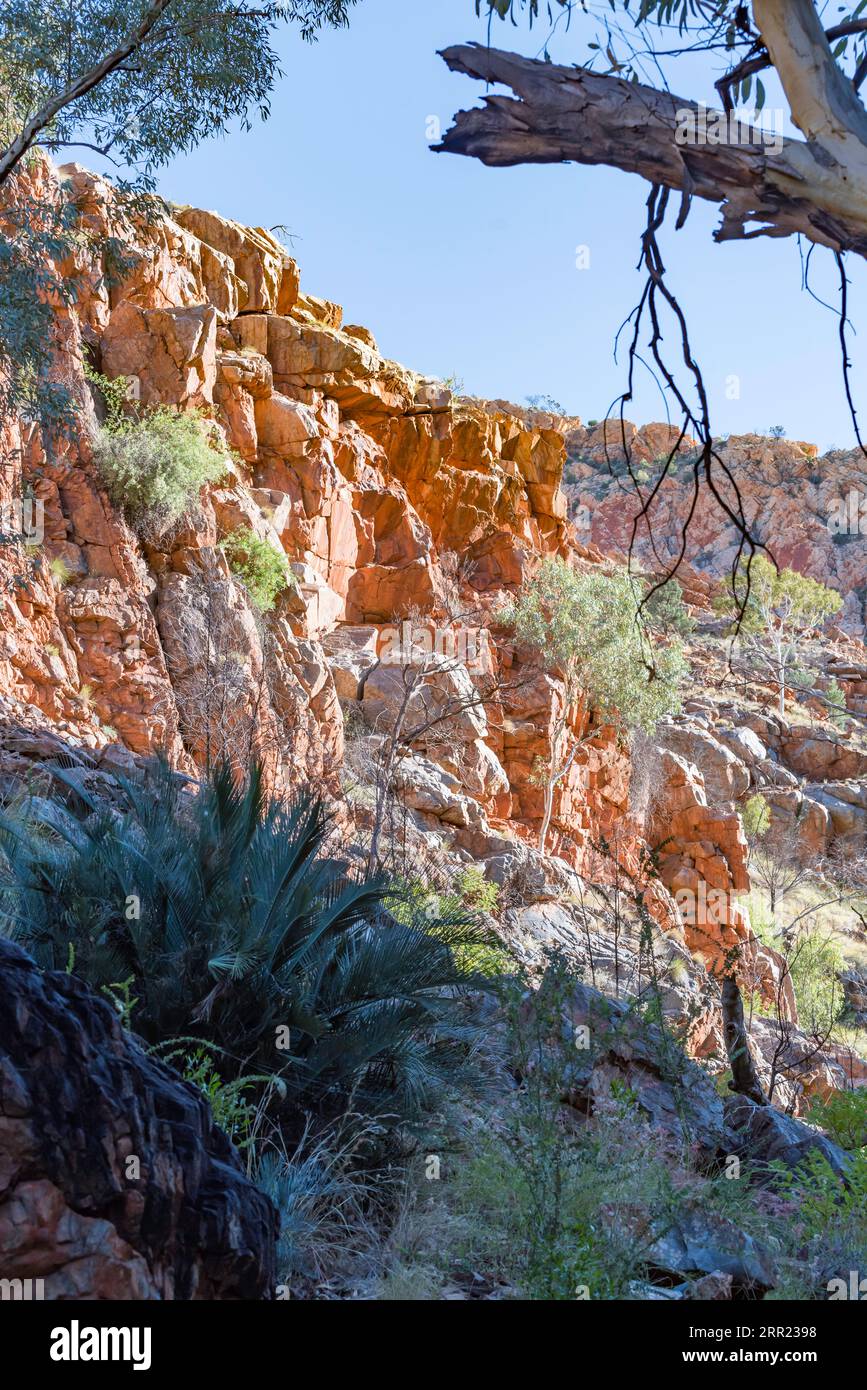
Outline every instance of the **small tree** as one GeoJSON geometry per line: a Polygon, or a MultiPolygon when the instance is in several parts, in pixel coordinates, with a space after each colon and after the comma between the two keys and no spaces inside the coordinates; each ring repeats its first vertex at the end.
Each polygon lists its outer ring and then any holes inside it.
{"type": "Polygon", "coordinates": [[[233,574],[243,582],[252,603],[262,613],[269,612],[273,609],[279,595],[292,582],[284,553],[278,551],[269,541],[256,536],[249,526],[244,526],[231,533],[221,544],[233,574]]]}
{"type": "Polygon", "coordinates": [[[679,709],[678,687],[684,670],[683,650],[676,640],[664,646],[653,646],[639,619],[640,590],[625,570],[610,574],[597,571],[580,574],[560,558],[547,558],[504,616],[519,639],[536,649],[546,666],[554,668],[565,686],[553,733],[550,756],[544,770],[544,811],[539,844],[543,854],[552,815],[555,786],[568,772],[584,739],[572,730],[572,714],[581,698],[599,715],[615,722],[625,734],[639,728],[650,732],[660,718],[679,709]]]}
{"type": "Polygon", "coordinates": [[[695,631],[696,623],[683,600],[683,590],[677,579],[672,578],[659,588],[650,590],[646,608],[650,625],[663,633],[676,632],[685,636],[695,631]]]}
{"type": "Polygon", "coordinates": [[[786,691],[806,644],[818,635],[828,618],[842,608],[842,597],[818,581],[790,569],[777,570],[764,556],[755,556],[747,570],[739,575],[736,588],[739,598],[746,601],[740,632],[746,650],[768,672],[779,687],[779,714],[784,717],[786,691]]]}

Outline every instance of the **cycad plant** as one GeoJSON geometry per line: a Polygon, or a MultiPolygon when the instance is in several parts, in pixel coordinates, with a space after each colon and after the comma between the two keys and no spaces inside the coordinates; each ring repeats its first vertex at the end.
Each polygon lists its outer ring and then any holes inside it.
{"type": "Polygon", "coordinates": [[[220,766],[191,794],[187,781],[160,763],[140,782],[120,782],[119,803],[109,809],[76,786],[88,814],[74,818],[59,800],[25,799],[0,813],[0,929],[30,951],[44,968],[71,970],[99,990],[123,981],[136,1000],[131,1027],[151,1044],[178,1037],[206,1042],[216,1049],[227,1077],[252,1072],[281,1073],[290,1102],[332,1114],[351,1099],[353,1109],[407,1118],[468,1072],[476,1034],[471,996],[487,983],[471,968],[484,936],[470,914],[447,913],[430,923],[414,908],[391,912],[396,891],[386,880],[353,874],[347,861],[325,851],[331,823],[319,800],[306,793],[287,803],[268,797],[258,768],[239,786],[228,766],[220,766]]]}

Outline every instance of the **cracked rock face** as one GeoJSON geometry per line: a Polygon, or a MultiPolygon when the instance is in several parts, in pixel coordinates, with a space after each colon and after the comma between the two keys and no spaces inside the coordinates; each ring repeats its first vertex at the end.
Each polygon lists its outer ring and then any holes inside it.
{"type": "Polygon", "coordinates": [[[0,941],[0,1045],[0,1278],[43,1280],[46,1300],[260,1299],[272,1293],[278,1216],[268,1198],[246,1178],[237,1152],[213,1121],[208,1104],[198,1092],[144,1052],[123,1029],[113,1008],[69,975],[41,972],[25,953],[8,941],[0,941]]]}

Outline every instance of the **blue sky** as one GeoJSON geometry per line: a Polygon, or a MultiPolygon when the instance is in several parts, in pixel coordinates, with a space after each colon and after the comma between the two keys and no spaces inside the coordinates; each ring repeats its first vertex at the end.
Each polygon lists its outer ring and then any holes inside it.
{"type": "MultiPolygon", "coordinates": [[[[601,418],[624,385],[624,363],[613,361],[613,335],[636,301],[641,279],[635,271],[648,187],[638,178],[612,170],[569,165],[490,170],[473,160],[430,152],[427,121],[436,116],[445,130],[458,109],[476,104],[482,85],[449,73],[436,50],[452,43],[485,38],[486,25],[475,16],[473,0],[360,0],[349,30],[327,33],[312,47],[287,31],[279,40],[286,74],[275,93],[270,121],[203,146],[164,169],[160,189],[173,200],[214,209],[248,223],[289,227],[306,289],[344,304],[347,321],[368,325],[386,354],[421,372],[460,378],[469,393],[522,401],[530,394],[549,394],[584,419],[601,418]],[[589,247],[590,268],[576,269],[578,246],[589,247]]],[[[784,427],[789,437],[842,448],[855,443],[843,396],[836,318],[802,292],[798,249],[794,240],[715,244],[710,237],[719,215],[711,204],[695,203],[686,228],[664,240],[670,283],[688,312],[694,344],[709,388],[714,426],[719,433],[784,427]],[[730,399],[732,376],[739,378],[740,399],[730,399]]],[[[569,33],[558,30],[549,44],[554,61],[586,62],[592,22],[578,17],[569,33]]],[[[720,70],[692,57],[679,69],[675,89],[713,104],[712,80],[720,70]]],[[[548,31],[497,23],[493,43],[536,54],[548,31]]],[[[639,422],[666,418],[658,388],[646,377],[628,414],[639,422]]],[[[865,267],[851,261],[851,313],[867,345],[865,267]]],[[[836,303],[837,275],[829,252],[815,251],[812,287],[836,303]]],[[[854,382],[867,428],[867,353],[853,340],[854,382]]]]}

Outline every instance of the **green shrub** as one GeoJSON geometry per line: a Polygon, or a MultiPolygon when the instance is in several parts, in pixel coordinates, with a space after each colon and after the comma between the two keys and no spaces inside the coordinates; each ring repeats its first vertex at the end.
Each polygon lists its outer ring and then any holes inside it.
{"type": "Polygon", "coordinates": [[[839,947],[818,928],[801,936],[789,962],[793,988],[797,1004],[800,1027],[810,1034],[826,1034],[843,1012],[846,1003],[837,975],[845,967],[839,947]]]}
{"type": "Polygon", "coordinates": [[[499,898],[499,884],[487,878],[483,870],[475,866],[468,866],[459,873],[456,882],[456,887],[459,897],[468,908],[474,911],[492,913],[496,910],[499,898]]]}
{"type": "Polygon", "coordinates": [[[742,812],[742,822],[745,835],[750,846],[757,840],[763,837],[769,830],[771,818],[770,809],[766,800],[761,794],[756,793],[748,799],[742,812]]]}
{"type": "Polygon", "coordinates": [[[867,1147],[867,1088],[857,1088],[850,1091],[835,1091],[826,1099],[814,1099],[807,1118],[823,1127],[839,1145],[851,1151],[867,1147]]]}
{"type": "Polygon", "coordinates": [[[130,417],[130,412],[133,407],[133,400],[130,394],[130,380],[122,375],[111,378],[95,370],[85,361],[83,365],[83,373],[86,380],[97,389],[102,402],[105,418],[105,427],[110,431],[118,430],[130,417]]]}
{"type": "Polygon", "coordinates": [[[676,632],[682,635],[688,635],[695,630],[696,624],[684,603],[682,587],[676,578],[671,578],[659,589],[652,593],[646,604],[646,609],[651,625],[666,633],[676,632]]]}
{"type": "Polygon", "coordinates": [[[846,694],[834,677],[829,683],[824,693],[830,707],[829,714],[830,721],[837,727],[845,727],[847,710],[846,694]]]}
{"type": "Polygon", "coordinates": [[[566,706],[583,695],[600,718],[617,723],[622,729],[651,731],[660,719],[680,709],[679,689],[687,666],[680,643],[646,643],[636,621],[640,597],[638,583],[622,568],[609,575],[598,570],[580,574],[559,557],[546,557],[515,599],[500,615],[502,623],[513,628],[518,639],[536,649],[547,670],[556,667],[566,683],[566,706]]]}
{"type": "MultiPolygon", "coordinates": [[[[760,1226],[745,1184],[707,1178],[684,1167],[686,1148],[665,1138],[639,1108],[634,1088],[615,1076],[606,1097],[596,1096],[591,1119],[577,1123],[575,1113],[562,1102],[590,1063],[575,1049],[575,1038],[562,1020],[576,983],[567,962],[551,952],[549,968],[528,1009],[526,982],[510,984],[504,990],[509,1052],[520,1085],[499,1104],[476,1116],[472,1126],[450,1150],[445,1181],[438,1185],[426,1239],[418,1241],[420,1222],[405,1234],[398,1256],[398,1288],[421,1287],[416,1297],[437,1297],[437,1271],[442,1283],[491,1283],[509,1297],[537,1300],[620,1299],[636,1297],[634,1282],[646,1279],[653,1265],[651,1247],[683,1214],[696,1212],[732,1218],[744,1228],[760,1226]]],[[[606,1050],[605,1027],[594,1033],[593,1049],[606,1050]]]]}
{"type": "Polygon", "coordinates": [[[853,1154],[844,1179],[834,1171],[824,1154],[814,1148],[794,1171],[778,1160],[771,1163],[778,1190],[793,1203],[794,1212],[787,1225],[786,1238],[802,1258],[805,1252],[811,1256],[826,1282],[828,1272],[863,1267],[867,1259],[867,1150],[858,1149],[853,1154]]]}
{"type": "Polygon", "coordinates": [[[251,600],[260,612],[272,611],[279,593],[291,583],[285,555],[267,541],[257,537],[250,527],[242,527],[235,531],[221,543],[232,571],[243,583],[251,600]]]}
{"type": "Polygon", "coordinates": [[[269,1086],[273,1079],[265,1075],[243,1075],[231,1081],[225,1081],[216,1065],[209,1049],[204,1045],[199,1045],[186,1054],[181,1046],[168,1051],[157,1049],[163,1061],[176,1065],[186,1081],[198,1088],[209,1102],[215,1122],[240,1150],[246,1148],[252,1143],[257,1107],[247,1095],[250,1091],[269,1086]]]}
{"type": "Polygon", "coordinates": [[[123,510],[131,524],[143,535],[157,538],[166,532],[197,499],[203,484],[216,481],[226,472],[226,458],[209,442],[204,421],[197,413],[180,414],[166,407],[158,407],[136,418],[119,420],[97,428],[93,441],[94,458],[111,501],[123,510]]]}

